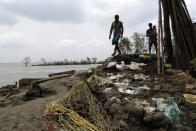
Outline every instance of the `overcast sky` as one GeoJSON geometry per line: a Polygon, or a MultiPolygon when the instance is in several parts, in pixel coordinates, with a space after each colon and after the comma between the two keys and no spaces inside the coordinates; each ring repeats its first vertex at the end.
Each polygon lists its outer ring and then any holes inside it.
{"type": "MultiPolygon", "coordinates": [[[[36,62],[43,58],[49,61],[61,60],[65,59],[72,60],[76,60],[85,59],[87,56],[92,57],[96,57],[102,60],[106,58],[112,54],[113,48],[111,42],[108,38],[110,27],[116,13],[120,15],[120,20],[124,23],[125,32],[124,36],[130,36],[134,32],[144,33],[147,28],[147,24],[151,22],[157,25],[158,0],[0,0],[0,63],[13,62],[21,62],[24,57],[27,56],[31,57],[32,61],[36,62]]],[[[186,0],[189,11],[192,18],[196,18],[196,0],[186,0]]]]}

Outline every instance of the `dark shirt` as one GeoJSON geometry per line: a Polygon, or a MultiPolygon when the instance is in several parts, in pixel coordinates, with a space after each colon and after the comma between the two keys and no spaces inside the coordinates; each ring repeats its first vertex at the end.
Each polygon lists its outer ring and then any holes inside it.
{"type": "Polygon", "coordinates": [[[146,32],[146,37],[152,38],[153,29],[148,29],[146,32]]]}

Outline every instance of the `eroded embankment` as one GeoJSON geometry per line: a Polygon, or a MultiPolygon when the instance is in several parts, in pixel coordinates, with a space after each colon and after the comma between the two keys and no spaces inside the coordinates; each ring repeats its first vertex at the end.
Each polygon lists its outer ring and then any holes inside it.
{"type": "MultiPolygon", "coordinates": [[[[21,96],[22,106],[31,102],[33,109],[36,110],[32,102],[43,104],[43,109],[32,115],[37,116],[42,115],[32,123],[28,122],[26,127],[32,127],[32,125],[40,125],[40,129],[46,130],[50,129],[59,130],[63,129],[66,130],[105,130],[115,130],[130,131],[134,130],[149,131],[166,131],[175,130],[190,131],[196,129],[196,121],[195,86],[195,80],[187,74],[180,70],[168,69],[164,77],[156,75],[156,56],[134,55],[127,55],[107,59],[104,64],[96,68],[81,72],[73,72],[65,78],[61,78],[42,83],[38,83],[32,88],[21,96]],[[22,101],[23,100],[31,100],[26,102],[22,101]],[[38,102],[42,100],[44,103],[38,102]]],[[[24,126],[19,125],[17,129],[24,126]]],[[[17,108],[21,109],[20,104],[17,108]]],[[[24,112],[28,113],[27,108],[24,112]]],[[[10,117],[6,120],[10,121],[10,117]]],[[[26,118],[24,119],[28,120],[31,118],[26,118]]],[[[7,109],[9,107],[3,107],[7,109]]],[[[11,113],[16,116],[18,115],[11,113]]]]}
{"type": "MultiPolygon", "coordinates": [[[[65,129],[74,128],[72,129],[107,130],[148,130],[194,130],[196,125],[196,107],[193,99],[188,103],[185,99],[187,93],[194,95],[194,90],[195,80],[185,73],[179,70],[169,69],[164,77],[160,77],[156,75],[156,62],[154,56],[143,56],[134,55],[130,56],[124,56],[113,58],[106,60],[105,64],[94,69],[89,70],[90,77],[87,76],[83,82],[74,88],[71,89],[71,95],[70,93],[60,100],[60,106],[58,100],[54,105],[50,105],[49,110],[52,109],[54,113],[59,111],[58,108],[62,107],[60,115],[56,113],[55,120],[62,124],[65,129]],[[63,111],[68,113],[69,109],[78,115],[74,117],[72,114],[62,114],[63,111]],[[84,119],[89,123],[87,124],[77,121],[78,117],[80,118],[80,121],[84,119]],[[55,109],[51,107],[55,105],[55,109]],[[92,94],[90,96],[85,94],[92,94]],[[89,127],[93,126],[93,128],[89,127]]],[[[49,116],[53,114],[53,113],[49,111],[49,116]]]]}

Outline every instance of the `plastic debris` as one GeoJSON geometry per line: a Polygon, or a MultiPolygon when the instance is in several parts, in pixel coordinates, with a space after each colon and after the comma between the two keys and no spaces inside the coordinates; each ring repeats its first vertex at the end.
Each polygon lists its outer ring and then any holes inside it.
{"type": "Polygon", "coordinates": [[[125,62],[123,61],[120,62],[122,63],[120,64],[125,65],[125,62]]]}
{"type": "Polygon", "coordinates": [[[124,65],[120,64],[116,64],[116,69],[118,69],[120,71],[124,71],[126,67],[124,65]]]}
{"type": "Polygon", "coordinates": [[[141,67],[147,65],[143,63],[130,62],[132,63],[129,65],[127,65],[125,66],[132,70],[141,70],[141,67]]]}
{"type": "Polygon", "coordinates": [[[128,98],[124,98],[124,100],[129,101],[129,99],[128,98]]]}
{"type": "Polygon", "coordinates": [[[147,106],[149,107],[145,107],[144,110],[148,113],[150,113],[155,112],[156,108],[155,107],[147,106]]]}
{"type": "Polygon", "coordinates": [[[118,88],[118,91],[122,93],[131,94],[132,95],[137,94],[140,93],[135,90],[133,90],[125,88],[118,88]]]}
{"type": "Polygon", "coordinates": [[[141,68],[139,66],[135,65],[126,65],[129,69],[134,70],[141,70],[141,68]]]}
{"type": "Polygon", "coordinates": [[[112,73],[107,73],[106,72],[107,76],[112,76],[114,74],[112,73]]]}
{"type": "Polygon", "coordinates": [[[139,55],[139,59],[140,58],[147,60],[149,60],[153,57],[146,55],[139,55]]]}
{"type": "Polygon", "coordinates": [[[121,82],[117,82],[113,84],[117,87],[128,87],[129,85],[129,81],[130,80],[126,79],[124,81],[120,83],[121,82]]]}
{"type": "Polygon", "coordinates": [[[135,74],[134,77],[135,80],[145,80],[149,78],[150,77],[145,75],[141,73],[139,74],[135,74]]]}
{"type": "Polygon", "coordinates": [[[150,90],[150,89],[147,85],[145,85],[137,88],[140,90],[150,90]]]}
{"type": "Polygon", "coordinates": [[[108,93],[112,91],[112,88],[107,88],[102,92],[108,93]]]}
{"type": "Polygon", "coordinates": [[[169,118],[171,122],[175,121],[179,121],[180,119],[180,113],[181,113],[178,107],[178,106],[174,101],[174,97],[167,97],[167,99],[161,98],[152,98],[152,101],[156,102],[157,106],[157,111],[161,111],[162,112],[169,118]]]}
{"type": "Polygon", "coordinates": [[[115,97],[110,98],[110,100],[114,100],[119,101],[121,100],[119,99],[118,98],[114,96],[115,97]]]}
{"type": "Polygon", "coordinates": [[[196,95],[188,94],[183,94],[185,98],[186,102],[194,104],[196,104],[196,95]]]}
{"type": "Polygon", "coordinates": [[[111,68],[116,67],[117,62],[110,62],[107,66],[107,68],[111,68]]]}
{"type": "Polygon", "coordinates": [[[124,76],[123,75],[112,75],[106,79],[114,80],[118,80],[117,81],[121,78],[124,76]]]}
{"type": "Polygon", "coordinates": [[[89,71],[88,69],[88,73],[92,73],[94,72],[90,69],[89,71]]]}

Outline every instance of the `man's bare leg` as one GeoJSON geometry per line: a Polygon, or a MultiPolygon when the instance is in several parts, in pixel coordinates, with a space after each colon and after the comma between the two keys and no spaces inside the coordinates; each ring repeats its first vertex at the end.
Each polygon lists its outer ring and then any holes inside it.
{"type": "Polygon", "coordinates": [[[116,47],[116,43],[115,45],[114,52],[112,55],[113,57],[116,53],[116,49],[117,51],[116,47]]]}
{"type": "Polygon", "coordinates": [[[116,44],[116,50],[118,50],[119,54],[120,56],[121,54],[121,52],[119,48],[118,44],[116,44]]]}
{"type": "Polygon", "coordinates": [[[149,43],[149,54],[151,54],[152,43],[149,43]]]}

